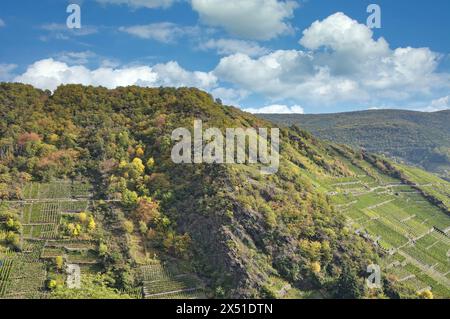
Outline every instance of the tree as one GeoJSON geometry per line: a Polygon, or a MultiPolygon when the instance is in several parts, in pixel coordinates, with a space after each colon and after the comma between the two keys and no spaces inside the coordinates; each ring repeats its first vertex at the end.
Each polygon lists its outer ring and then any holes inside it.
{"type": "Polygon", "coordinates": [[[344,268],[338,280],[337,285],[336,297],[340,299],[358,299],[362,297],[362,288],[358,282],[358,278],[354,270],[350,270],[348,267],[344,267],[344,268]]]}
{"type": "Polygon", "coordinates": [[[134,230],[134,226],[133,222],[129,221],[130,220],[125,220],[123,223],[123,227],[126,233],[131,234],[132,234],[134,230]]]}
{"type": "Polygon", "coordinates": [[[142,235],[145,235],[146,234],[148,230],[148,226],[147,225],[144,221],[140,221],[139,224],[139,230],[142,235]]]}
{"type": "Polygon", "coordinates": [[[96,224],[94,219],[91,215],[91,217],[89,217],[88,227],[87,225],[89,231],[94,231],[96,228],[96,224]]]}
{"type": "Polygon", "coordinates": [[[136,219],[139,220],[143,221],[147,224],[149,223],[156,224],[156,223],[161,216],[161,214],[159,210],[159,204],[148,197],[143,197],[139,199],[135,214],[136,219]]]}
{"type": "Polygon", "coordinates": [[[8,231],[5,237],[5,243],[17,249],[20,247],[20,239],[19,235],[11,231],[8,231]]]}
{"type": "Polygon", "coordinates": [[[107,255],[108,251],[108,248],[106,244],[102,243],[99,244],[98,252],[99,256],[103,257],[107,255]]]}
{"type": "Polygon", "coordinates": [[[320,273],[321,269],[321,266],[319,262],[312,262],[310,268],[311,266],[311,271],[316,274],[320,273]]]}
{"type": "Polygon", "coordinates": [[[57,285],[57,281],[55,280],[49,280],[47,284],[47,286],[49,290],[53,290],[56,289],[57,285]]]}
{"type": "Polygon", "coordinates": [[[419,293],[418,294],[419,298],[424,299],[432,299],[434,298],[433,293],[429,290],[425,290],[419,293]]]}
{"type": "Polygon", "coordinates": [[[135,207],[138,201],[138,195],[136,192],[126,189],[122,194],[122,202],[124,206],[128,208],[132,208],[135,207]]]}
{"type": "Polygon", "coordinates": [[[87,214],[84,212],[80,212],[82,213],[79,213],[78,217],[80,222],[83,224],[87,221],[87,214]]]}
{"type": "Polygon", "coordinates": [[[136,152],[135,150],[136,156],[141,158],[144,154],[144,152],[143,148],[139,146],[138,148],[137,146],[136,152]]]}
{"type": "Polygon", "coordinates": [[[139,158],[134,158],[131,164],[132,164],[132,168],[141,175],[144,173],[145,169],[145,167],[141,159],[139,158]]]}
{"type": "Polygon", "coordinates": [[[150,157],[147,161],[146,165],[148,170],[152,170],[153,169],[155,164],[155,159],[154,161],[153,157],[150,157]]]}
{"type": "Polygon", "coordinates": [[[64,261],[62,256],[57,256],[55,259],[55,264],[57,269],[61,271],[62,270],[64,265],[64,261]]]}

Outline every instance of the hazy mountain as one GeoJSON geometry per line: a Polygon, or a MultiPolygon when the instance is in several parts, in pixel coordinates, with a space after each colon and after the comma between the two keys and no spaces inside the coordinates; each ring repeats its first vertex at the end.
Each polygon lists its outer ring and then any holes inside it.
{"type": "Polygon", "coordinates": [[[450,110],[431,113],[397,110],[372,110],[368,111],[332,114],[306,115],[293,114],[289,115],[266,114],[261,116],[276,123],[289,126],[295,124],[311,132],[318,137],[336,142],[364,148],[371,152],[381,153],[422,167],[430,171],[450,179],[450,110]]]}

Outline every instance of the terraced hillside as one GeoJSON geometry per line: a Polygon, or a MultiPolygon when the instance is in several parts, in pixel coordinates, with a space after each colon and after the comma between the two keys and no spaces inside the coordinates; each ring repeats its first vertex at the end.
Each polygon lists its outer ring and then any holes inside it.
{"type": "Polygon", "coordinates": [[[180,272],[168,269],[168,267],[160,264],[155,264],[153,265],[147,265],[140,268],[142,283],[143,281],[143,295],[145,299],[189,299],[206,298],[205,294],[203,290],[201,281],[193,275],[180,272]]]}
{"type": "Polygon", "coordinates": [[[417,293],[427,290],[431,291],[435,296],[449,298],[450,294],[450,216],[442,209],[430,203],[420,190],[424,188],[429,192],[442,192],[449,184],[439,179],[434,180],[435,184],[430,183],[430,175],[424,174],[414,180],[419,184],[409,185],[387,176],[378,171],[371,170],[369,175],[361,168],[353,166],[355,177],[326,179],[320,182],[328,189],[328,193],[336,207],[348,217],[348,224],[357,233],[373,242],[383,253],[382,264],[385,276],[391,276],[394,280],[402,283],[417,293]]]}
{"type": "MultiPolygon", "coordinates": [[[[27,183],[23,188],[23,200],[13,201],[3,201],[2,204],[19,211],[21,224],[20,243],[17,251],[9,249],[0,250],[0,298],[25,298],[29,299],[58,298],[60,293],[53,295],[48,283],[53,280],[60,289],[68,289],[68,282],[70,278],[70,270],[74,266],[80,268],[81,280],[85,277],[93,276],[102,268],[98,266],[102,259],[98,250],[98,229],[94,229],[90,232],[83,232],[75,237],[67,234],[66,223],[79,221],[81,215],[88,213],[96,201],[91,198],[92,192],[92,186],[86,183],[60,181],[48,183],[27,183]],[[54,260],[61,257],[66,266],[71,265],[70,269],[55,269],[54,260]]],[[[139,279],[134,287],[125,292],[115,292],[125,297],[156,299],[161,298],[173,299],[184,298],[192,299],[205,297],[204,289],[200,279],[190,273],[177,273],[173,264],[168,268],[158,263],[150,265],[143,265],[136,269],[139,279]]]]}
{"type": "MultiPolygon", "coordinates": [[[[53,94],[18,84],[0,84],[0,156],[0,244],[2,251],[2,292],[4,296],[23,298],[35,296],[54,298],[136,298],[175,297],[179,294],[194,296],[198,293],[218,298],[405,298],[449,296],[446,283],[448,259],[444,237],[448,237],[448,184],[423,172],[395,166],[381,157],[320,140],[298,127],[280,129],[279,167],[275,174],[261,175],[261,163],[227,164],[176,164],[170,156],[174,145],[173,132],[182,127],[191,128],[195,120],[202,120],[203,128],[217,128],[223,133],[229,128],[274,128],[273,124],[215,100],[211,95],[196,89],[150,88],[129,87],[112,90],[76,85],[61,86],[53,94]],[[381,289],[371,289],[365,285],[368,264],[385,264],[385,270],[393,263],[389,256],[404,264],[407,276],[385,276],[381,289]],[[425,284],[409,285],[409,280],[425,284]],[[87,179],[94,186],[82,185],[87,179]],[[77,274],[77,264],[81,271],[81,278],[77,274]]],[[[245,152],[264,145],[253,143],[238,149],[245,152]]]]}
{"type": "MultiPolygon", "coordinates": [[[[52,260],[58,256],[62,256],[67,264],[83,264],[96,263],[97,256],[94,252],[96,247],[92,238],[88,234],[76,239],[69,238],[64,232],[63,223],[69,216],[73,217],[82,212],[87,212],[89,208],[91,188],[88,184],[63,182],[56,182],[52,183],[30,183],[25,185],[23,189],[24,199],[15,201],[4,201],[1,205],[6,205],[10,209],[16,209],[20,214],[20,221],[21,225],[20,234],[19,251],[6,250],[0,251],[1,270],[0,285],[0,297],[9,298],[45,298],[49,296],[46,284],[52,276],[47,261],[52,260]]],[[[62,272],[58,279],[63,282],[65,278],[62,272]]]]}

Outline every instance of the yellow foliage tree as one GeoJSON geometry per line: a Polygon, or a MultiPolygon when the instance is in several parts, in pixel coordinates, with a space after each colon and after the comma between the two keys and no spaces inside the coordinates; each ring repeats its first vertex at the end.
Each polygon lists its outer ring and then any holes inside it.
{"type": "Polygon", "coordinates": [[[91,232],[92,231],[96,229],[96,225],[95,221],[93,217],[90,217],[89,220],[88,224],[88,228],[91,232]]]}
{"type": "Polygon", "coordinates": [[[138,146],[135,152],[135,153],[137,157],[142,157],[144,155],[144,151],[142,147],[138,146]]]}
{"type": "Polygon", "coordinates": [[[85,212],[81,212],[78,216],[80,222],[83,224],[87,221],[87,214],[85,212]]]}
{"type": "Polygon", "coordinates": [[[139,158],[134,158],[132,162],[132,164],[133,168],[141,174],[144,173],[145,169],[145,165],[144,167],[142,160],[139,158]]]}
{"type": "Polygon", "coordinates": [[[418,292],[418,296],[422,299],[432,299],[434,298],[433,293],[429,290],[425,290],[423,291],[419,293],[418,292]]]}
{"type": "Polygon", "coordinates": [[[64,261],[62,256],[57,256],[55,259],[55,263],[58,270],[62,270],[62,269],[64,265],[64,261]]]}
{"type": "Polygon", "coordinates": [[[312,262],[310,266],[311,267],[311,271],[315,273],[316,274],[320,273],[321,269],[321,266],[319,262],[312,262]]]}

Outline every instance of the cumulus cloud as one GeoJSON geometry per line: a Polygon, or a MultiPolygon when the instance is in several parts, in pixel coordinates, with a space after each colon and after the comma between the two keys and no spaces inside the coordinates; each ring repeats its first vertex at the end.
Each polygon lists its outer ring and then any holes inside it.
{"type": "Polygon", "coordinates": [[[179,38],[186,35],[195,35],[198,31],[196,27],[181,27],[173,23],[167,22],[163,22],[161,23],[157,23],[145,25],[139,25],[128,27],[120,27],[119,30],[140,38],[146,39],[150,39],[165,43],[173,43],[179,38]]]}
{"type": "Polygon", "coordinates": [[[438,108],[447,109],[445,108],[450,108],[450,95],[437,99],[433,100],[431,104],[431,106],[438,108]]]}
{"type": "Polygon", "coordinates": [[[244,109],[244,111],[255,114],[303,114],[304,110],[301,106],[297,105],[290,106],[279,104],[273,104],[275,105],[270,105],[259,108],[248,108],[244,109]]]}
{"type": "Polygon", "coordinates": [[[129,6],[133,8],[148,8],[150,9],[162,7],[163,8],[167,8],[171,6],[175,1],[176,0],[95,0],[98,2],[102,4],[128,5],[129,6]]]}
{"type": "Polygon", "coordinates": [[[101,67],[96,69],[91,70],[84,66],[80,65],[69,66],[68,64],[52,59],[44,59],[36,62],[28,67],[25,73],[16,77],[14,81],[30,84],[38,88],[44,89],[55,90],[60,84],[78,84],[100,86],[111,88],[122,86],[137,85],[146,87],[169,86],[190,86],[208,89],[216,85],[217,80],[215,76],[210,73],[200,72],[192,72],[185,70],[179,66],[177,62],[169,62],[165,64],[159,64],[152,66],[136,66],[120,68],[101,67]]]}
{"type": "Polygon", "coordinates": [[[0,81],[8,81],[13,78],[12,71],[16,69],[17,67],[17,65],[13,64],[0,64],[0,81]]]}
{"type": "Polygon", "coordinates": [[[241,37],[258,40],[268,40],[292,31],[292,26],[286,21],[293,17],[294,11],[298,6],[297,2],[293,1],[265,0],[229,0],[225,1],[221,0],[191,0],[192,7],[199,15],[202,22],[211,26],[223,28],[231,34],[241,37]]]}
{"type": "Polygon", "coordinates": [[[450,74],[436,72],[440,56],[427,48],[401,48],[391,49],[386,40],[382,38],[375,40],[372,32],[368,27],[353,20],[342,13],[336,13],[321,21],[317,21],[304,31],[300,43],[306,50],[279,50],[256,58],[240,53],[222,58],[214,72],[219,78],[242,88],[277,100],[290,99],[301,102],[326,103],[332,104],[345,101],[355,101],[379,104],[383,99],[398,100],[405,100],[418,96],[425,96],[444,88],[450,88],[450,74]]]}
{"type": "Polygon", "coordinates": [[[434,112],[446,110],[450,110],[450,95],[436,99],[432,100],[429,106],[425,107],[426,108],[419,109],[419,111],[428,112],[434,112]]]}
{"type": "Polygon", "coordinates": [[[224,104],[238,106],[241,100],[245,99],[249,94],[249,92],[244,90],[238,89],[219,87],[218,87],[211,90],[211,94],[215,97],[220,98],[224,104]]]}
{"type": "Polygon", "coordinates": [[[270,51],[268,49],[260,46],[257,42],[253,41],[249,41],[233,39],[225,39],[211,39],[205,42],[200,44],[199,48],[202,50],[215,50],[218,54],[223,55],[229,55],[237,53],[242,53],[252,57],[255,56],[260,56],[268,53],[270,51]]]}
{"type": "Polygon", "coordinates": [[[0,27],[4,27],[6,25],[4,21],[0,18],[0,27]]]}

